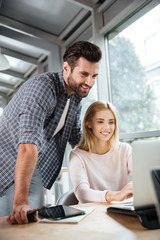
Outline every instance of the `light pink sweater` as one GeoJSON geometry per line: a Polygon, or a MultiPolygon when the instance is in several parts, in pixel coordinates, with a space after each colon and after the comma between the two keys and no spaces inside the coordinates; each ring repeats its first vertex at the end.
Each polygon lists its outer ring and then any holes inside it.
{"type": "Polygon", "coordinates": [[[132,169],[132,149],[130,145],[126,143],[120,143],[117,159],[114,152],[112,149],[105,154],[101,155],[87,152],[78,148],[71,151],[69,159],[69,167],[70,175],[74,188],[76,196],[81,203],[90,202],[106,202],[105,195],[108,190],[114,191],[118,191],[122,189],[128,182],[128,177],[131,173],[132,169]]]}

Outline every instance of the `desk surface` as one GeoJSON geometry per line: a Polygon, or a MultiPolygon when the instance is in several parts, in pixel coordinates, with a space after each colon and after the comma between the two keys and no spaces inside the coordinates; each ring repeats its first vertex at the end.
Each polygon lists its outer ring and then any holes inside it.
{"type": "Polygon", "coordinates": [[[71,239],[80,240],[105,240],[109,239],[114,240],[130,240],[135,239],[156,240],[160,240],[160,230],[149,230],[144,228],[136,217],[122,215],[110,213],[110,214],[106,213],[106,203],[90,203],[88,204],[82,204],[78,206],[83,207],[95,207],[95,210],[85,217],[82,221],[77,224],[73,224],[43,223],[32,223],[21,225],[9,225],[6,221],[6,217],[0,218],[0,240],[43,240],[64,240],[73,240],[71,239]]]}

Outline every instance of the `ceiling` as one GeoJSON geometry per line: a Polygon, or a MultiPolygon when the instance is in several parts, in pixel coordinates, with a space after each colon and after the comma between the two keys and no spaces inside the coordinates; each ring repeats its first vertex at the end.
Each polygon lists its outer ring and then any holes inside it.
{"type": "Polygon", "coordinates": [[[10,68],[7,70],[0,71],[0,102],[2,98],[9,99],[13,95],[20,85],[34,73],[43,71],[47,61],[49,52],[38,44],[39,40],[41,39],[48,42],[48,44],[54,44],[62,47],[66,45],[70,42],[73,35],[78,31],[76,30],[86,26],[84,25],[91,21],[91,10],[94,8],[103,4],[104,0],[55,0],[0,0],[0,44],[1,52],[5,55],[9,62],[10,68]],[[27,35],[28,41],[25,40],[27,35]],[[34,36],[34,41],[31,40],[34,36]]]}

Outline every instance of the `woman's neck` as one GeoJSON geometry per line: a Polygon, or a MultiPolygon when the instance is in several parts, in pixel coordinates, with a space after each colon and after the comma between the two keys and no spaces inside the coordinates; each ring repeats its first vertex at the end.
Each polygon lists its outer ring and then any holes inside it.
{"type": "Polygon", "coordinates": [[[102,141],[94,141],[94,150],[93,148],[92,153],[99,154],[101,155],[106,153],[111,149],[110,145],[106,142],[102,141]]]}

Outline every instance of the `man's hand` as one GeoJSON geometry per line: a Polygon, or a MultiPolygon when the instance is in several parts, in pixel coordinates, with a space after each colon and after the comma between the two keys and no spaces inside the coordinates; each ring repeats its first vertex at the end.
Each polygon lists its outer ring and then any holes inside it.
{"type": "MultiPolygon", "coordinates": [[[[8,217],[7,220],[8,223],[11,224],[23,224],[28,223],[27,212],[32,210],[34,209],[27,205],[20,205],[16,207],[15,207],[8,217]]],[[[34,222],[38,221],[38,214],[37,212],[33,215],[32,220],[34,222]]]]}

